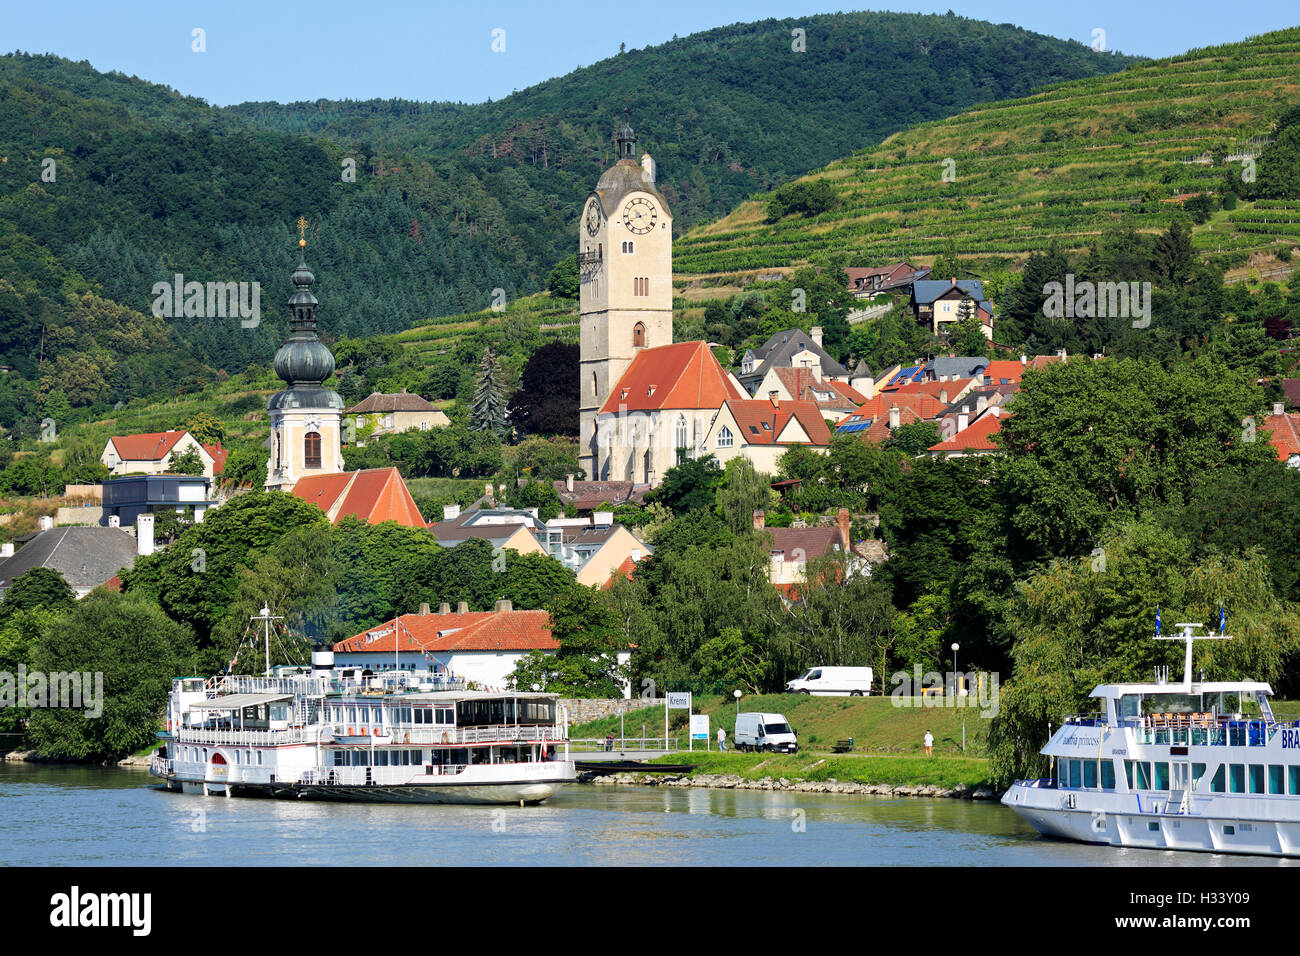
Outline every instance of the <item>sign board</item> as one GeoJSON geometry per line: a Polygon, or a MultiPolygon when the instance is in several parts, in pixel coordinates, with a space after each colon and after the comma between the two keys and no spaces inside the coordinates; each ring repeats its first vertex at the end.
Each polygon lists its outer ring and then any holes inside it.
{"type": "Polygon", "coordinates": [[[692,714],[690,717],[690,730],[692,740],[703,740],[708,741],[710,738],[710,720],[708,714],[692,714]]]}
{"type": "Polygon", "coordinates": [[[692,692],[667,692],[667,707],[670,709],[691,709],[692,699],[692,692]]]}

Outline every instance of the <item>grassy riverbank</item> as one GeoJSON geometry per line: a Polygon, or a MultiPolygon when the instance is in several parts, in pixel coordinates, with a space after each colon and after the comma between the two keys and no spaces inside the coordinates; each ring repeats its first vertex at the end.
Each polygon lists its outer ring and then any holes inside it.
{"type": "MultiPolygon", "coordinates": [[[[923,756],[923,738],[927,729],[934,733],[936,757],[984,757],[989,720],[974,708],[934,707],[934,699],[863,697],[819,697],[791,694],[745,696],[740,702],[740,710],[783,713],[797,733],[801,750],[826,755],[838,740],[853,738],[855,754],[923,756]],[[962,751],[963,716],[965,720],[966,750],[962,751]]],[[[695,698],[694,712],[709,714],[712,734],[721,725],[732,739],[737,711],[736,701],[719,696],[695,698]]],[[[628,737],[641,736],[643,724],[648,735],[663,735],[663,709],[661,704],[626,714],[621,727],[628,737]]],[[[609,733],[620,736],[620,718],[612,717],[570,727],[571,738],[600,738],[609,733]]],[[[671,711],[671,733],[686,741],[686,711],[671,711]]]]}

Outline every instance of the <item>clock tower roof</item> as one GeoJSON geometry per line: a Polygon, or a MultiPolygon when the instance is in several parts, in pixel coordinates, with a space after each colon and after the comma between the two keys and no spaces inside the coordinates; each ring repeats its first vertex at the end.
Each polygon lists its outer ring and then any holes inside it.
{"type": "Polygon", "coordinates": [[[632,193],[639,192],[645,193],[654,198],[665,216],[672,217],[666,200],[649,177],[641,164],[632,159],[623,159],[605,171],[597,182],[594,192],[599,198],[606,216],[613,217],[616,213],[623,198],[632,193]]]}

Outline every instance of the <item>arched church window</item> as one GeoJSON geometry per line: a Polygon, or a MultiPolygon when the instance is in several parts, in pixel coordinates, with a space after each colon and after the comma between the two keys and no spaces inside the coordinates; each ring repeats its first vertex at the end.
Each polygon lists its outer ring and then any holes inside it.
{"type": "Polygon", "coordinates": [[[642,322],[638,322],[634,325],[633,332],[633,344],[634,348],[643,348],[646,344],[646,330],[645,326],[642,322]]]}
{"type": "Polygon", "coordinates": [[[717,439],[717,448],[730,448],[733,444],[733,435],[727,426],[723,425],[719,431],[717,439]]]}
{"type": "Polygon", "coordinates": [[[675,429],[675,440],[677,449],[683,449],[687,448],[688,437],[687,430],[687,424],[684,416],[679,416],[675,429]]]}
{"type": "Polygon", "coordinates": [[[312,431],[307,433],[304,437],[304,465],[309,468],[320,468],[322,463],[321,438],[320,433],[312,431]]]}

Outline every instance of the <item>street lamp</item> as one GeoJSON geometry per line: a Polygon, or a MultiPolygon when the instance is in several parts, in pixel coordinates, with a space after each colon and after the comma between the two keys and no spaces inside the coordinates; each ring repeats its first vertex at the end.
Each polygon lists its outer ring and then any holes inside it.
{"type": "Polygon", "coordinates": [[[739,710],[739,705],[742,694],[741,689],[737,689],[732,692],[736,702],[736,723],[733,727],[733,747],[734,745],[734,741],[735,727],[738,726],[739,710]]]}
{"type": "MultiPolygon", "coordinates": [[[[957,653],[960,648],[959,644],[955,642],[950,646],[953,653],[953,689],[954,697],[959,696],[957,691],[959,678],[957,670],[957,653]]],[[[966,726],[965,721],[965,714],[963,708],[962,743],[962,751],[964,754],[965,748],[966,726]]],[[[962,702],[954,700],[954,704],[960,706],[962,702]]]]}

